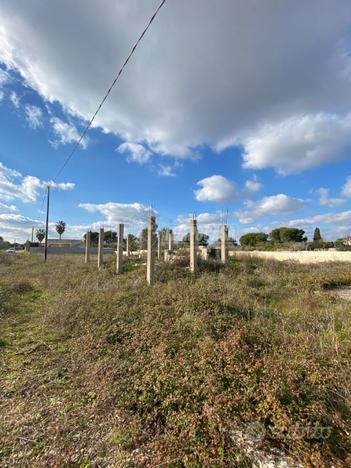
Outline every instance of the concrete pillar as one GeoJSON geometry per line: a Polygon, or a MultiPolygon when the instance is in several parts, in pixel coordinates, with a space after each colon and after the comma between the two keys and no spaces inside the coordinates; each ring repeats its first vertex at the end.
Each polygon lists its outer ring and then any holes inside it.
{"type": "Polygon", "coordinates": [[[126,256],[128,257],[130,256],[131,240],[130,234],[128,234],[126,240],[126,256]]]}
{"type": "Polygon", "coordinates": [[[197,260],[197,221],[193,218],[190,222],[190,271],[194,273],[198,270],[197,260]]]}
{"type": "Polygon", "coordinates": [[[155,216],[150,216],[148,222],[148,226],[147,249],[147,281],[149,285],[154,284],[155,278],[155,216]]]}
{"type": "Polygon", "coordinates": [[[103,257],[104,239],[104,228],[100,228],[98,246],[98,268],[99,270],[102,268],[103,262],[103,257]]]}
{"type": "Polygon", "coordinates": [[[91,237],[91,233],[89,230],[86,234],[85,239],[85,263],[88,263],[90,260],[90,253],[91,237]]]}
{"type": "Polygon", "coordinates": [[[123,271],[123,242],[124,228],[124,224],[118,224],[117,239],[117,248],[116,255],[117,253],[116,264],[116,273],[120,275],[123,271]]]}
{"type": "Polygon", "coordinates": [[[172,230],[169,230],[168,233],[168,250],[173,251],[173,234],[172,230]]]}
{"type": "Polygon", "coordinates": [[[202,260],[207,261],[208,259],[208,247],[206,246],[199,246],[199,252],[202,260]]]}
{"type": "Polygon", "coordinates": [[[228,259],[228,226],[224,224],[221,227],[221,262],[224,264],[226,264],[228,259]]]}
{"type": "Polygon", "coordinates": [[[158,261],[161,261],[162,257],[162,233],[160,232],[158,232],[157,237],[157,255],[158,261]]]}

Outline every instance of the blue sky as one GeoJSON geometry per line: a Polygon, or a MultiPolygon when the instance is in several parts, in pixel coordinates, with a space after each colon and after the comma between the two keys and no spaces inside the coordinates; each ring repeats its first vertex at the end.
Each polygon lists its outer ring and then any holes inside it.
{"type": "Polygon", "coordinates": [[[56,220],[63,219],[67,224],[66,237],[80,238],[87,229],[116,229],[117,222],[125,222],[127,231],[137,234],[152,211],[156,211],[159,226],[170,226],[180,238],[187,232],[189,216],[197,215],[201,230],[217,238],[220,224],[227,218],[233,236],[237,237],[248,231],[267,231],[282,225],[302,227],[309,236],[318,225],[324,237],[331,239],[351,234],[351,112],[351,58],[350,35],[351,14],[348,2],[341,0],[334,2],[286,1],[277,13],[274,0],[265,2],[223,1],[219,10],[208,0],[201,2],[201,14],[196,16],[199,0],[193,0],[188,8],[181,2],[166,4],[97,119],[97,124],[56,181],[55,177],[130,48],[158,2],[135,0],[128,2],[106,0],[98,5],[93,0],[72,2],[55,0],[44,6],[37,0],[13,2],[5,0],[0,4],[0,14],[4,19],[0,34],[0,235],[10,240],[26,240],[30,235],[32,226],[41,227],[44,221],[43,198],[46,183],[54,181],[50,216],[52,237],[56,220]]]}

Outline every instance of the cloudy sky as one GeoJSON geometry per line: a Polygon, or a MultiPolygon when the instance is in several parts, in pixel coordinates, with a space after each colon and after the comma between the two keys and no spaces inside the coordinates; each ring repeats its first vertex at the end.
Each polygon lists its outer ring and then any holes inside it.
{"type": "Polygon", "coordinates": [[[159,226],[171,226],[179,237],[187,232],[189,216],[196,214],[202,231],[218,236],[220,222],[227,220],[233,237],[254,229],[268,231],[277,226],[298,226],[310,234],[317,225],[326,239],[337,238],[351,233],[351,6],[349,0],[218,0],[168,0],[150,29],[78,150],[56,181],[56,175],[146,23],[158,5],[159,0],[50,0],[0,0],[0,235],[11,240],[26,240],[32,229],[43,225],[43,196],[47,182],[53,183],[50,223],[63,219],[68,225],[66,236],[78,238],[88,229],[103,226],[116,229],[117,222],[124,222],[129,233],[138,233],[151,212],[156,212],[159,226]]]}

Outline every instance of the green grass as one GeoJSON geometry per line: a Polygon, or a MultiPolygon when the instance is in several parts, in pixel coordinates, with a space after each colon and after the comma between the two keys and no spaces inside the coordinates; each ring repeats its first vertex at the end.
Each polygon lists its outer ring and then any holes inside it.
{"type": "Polygon", "coordinates": [[[251,462],[246,450],[233,434],[245,433],[256,424],[264,432],[255,448],[264,451],[277,448],[305,466],[346,466],[350,465],[350,388],[351,304],[328,294],[327,285],[351,284],[351,270],[348,264],[300,265],[256,260],[232,261],[225,269],[214,263],[201,265],[201,272],[194,277],[181,265],[161,265],[158,269],[158,283],[151,288],[146,285],[144,267],[130,264],[125,274],[118,277],[113,272],[112,258],[99,273],[94,262],[87,266],[76,256],[51,257],[46,265],[36,256],[20,256],[9,259],[2,255],[0,265],[0,466],[187,466],[250,466],[251,462]]]}

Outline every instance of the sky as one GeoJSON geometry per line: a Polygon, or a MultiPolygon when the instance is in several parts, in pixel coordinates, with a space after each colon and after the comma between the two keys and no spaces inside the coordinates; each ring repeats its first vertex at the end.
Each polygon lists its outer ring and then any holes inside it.
{"type": "Polygon", "coordinates": [[[50,0],[0,0],[0,229],[0,236],[10,241],[23,241],[30,238],[32,230],[44,227],[46,185],[51,184],[50,237],[56,237],[55,222],[63,219],[67,224],[65,238],[81,238],[86,230],[102,228],[117,230],[117,223],[124,223],[126,233],[138,234],[151,214],[156,214],[158,227],[172,227],[178,240],[189,231],[189,219],[196,215],[200,231],[217,239],[222,222],[229,224],[230,236],[237,238],[247,232],[269,232],[280,225],[304,229],[310,239],[317,225],[323,237],[330,240],[351,235],[351,8],[349,0],[285,0],[281,3],[274,0],[167,0],[77,151],[62,172],[56,177],[82,131],[93,114],[137,38],[158,6],[159,0],[50,0]]]}

